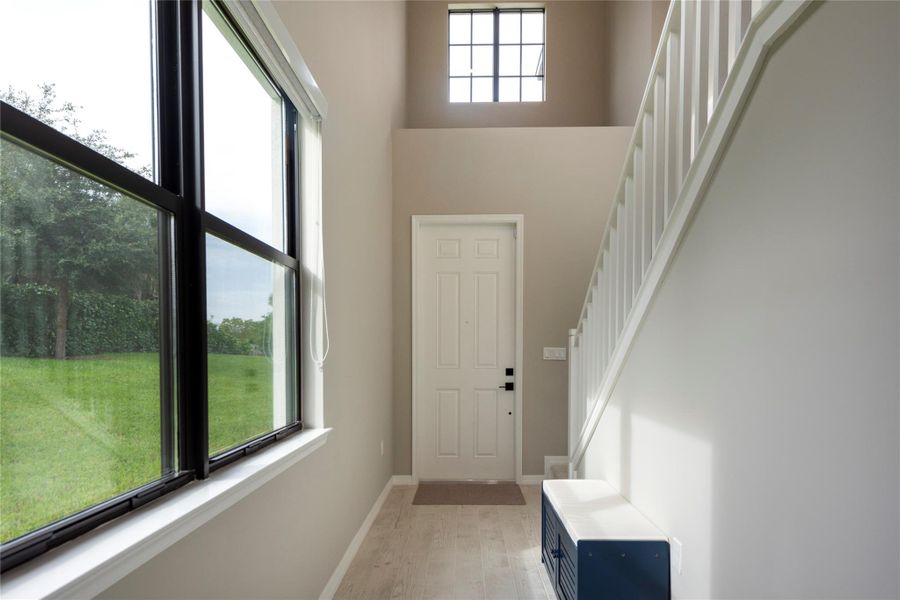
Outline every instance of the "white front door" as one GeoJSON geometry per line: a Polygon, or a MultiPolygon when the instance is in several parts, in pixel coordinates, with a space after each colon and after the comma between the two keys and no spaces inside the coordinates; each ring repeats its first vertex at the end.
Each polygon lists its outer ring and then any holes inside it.
{"type": "Polygon", "coordinates": [[[415,395],[416,476],[423,480],[515,480],[515,392],[502,389],[515,378],[506,372],[515,365],[516,280],[515,224],[422,224],[418,229],[415,266],[416,305],[413,309],[416,354],[414,379],[415,395]]]}

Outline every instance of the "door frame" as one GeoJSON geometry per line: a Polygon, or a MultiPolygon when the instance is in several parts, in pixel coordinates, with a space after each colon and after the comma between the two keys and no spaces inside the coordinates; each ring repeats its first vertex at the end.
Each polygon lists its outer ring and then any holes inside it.
{"type": "Polygon", "coordinates": [[[455,225],[510,224],[514,226],[514,233],[516,253],[515,268],[516,281],[515,290],[515,368],[514,383],[515,416],[514,433],[515,474],[516,483],[522,483],[523,393],[522,382],[523,378],[524,282],[524,214],[462,214],[458,215],[411,215],[411,300],[412,354],[411,358],[412,438],[411,476],[413,483],[418,483],[417,460],[418,445],[417,428],[417,393],[418,381],[417,358],[417,339],[418,305],[417,291],[418,279],[418,262],[417,258],[419,231],[423,226],[436,225],[455,225]]]}

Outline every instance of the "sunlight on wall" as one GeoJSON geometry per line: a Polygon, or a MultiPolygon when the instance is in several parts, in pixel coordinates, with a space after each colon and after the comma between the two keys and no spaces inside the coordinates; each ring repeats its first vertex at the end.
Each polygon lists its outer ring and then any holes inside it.
{"type": "Polygon", "coordinates": [[[672,572],[672,597],[683,597],[689,589],[690,597],[712,597],[712,548],[713,448],[711,443],[667,426],[647,417],[630,411],[629,407],[611,403],[606,410],[594,438],[596,442],[589,447],[580,467],[586,478],[604,479],[614,486],[671,539],[677,537],[683,546],[683,573],[672,572]],[[690,495],[679,494],[679,490],[691,490],[690,495]]]}

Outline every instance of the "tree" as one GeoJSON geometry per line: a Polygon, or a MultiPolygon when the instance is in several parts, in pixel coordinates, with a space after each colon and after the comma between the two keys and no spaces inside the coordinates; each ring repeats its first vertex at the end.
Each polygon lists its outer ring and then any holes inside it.
{"type": "MultiPolygon", "coordinates": [[[[101,291],[126,294],[139,298],[156,296],[159,267],[157,250],[158,212],[108,186],[4,139],[0,153],[0,273],[3,283],[41,283],[56,289],[56,329],[54,355],[58,359],[65,359],[71,295],[78,291],[101,291]]],[[[82,131],[75,104],[57,101],[54,85],[41,85],[38,99],[12,88],[0,93],[0,99],[120,163],[134,155],[109,143],[103,130],[82,131]]],[[[144,169],[141,174],[147,175],[150,169],[144,169]]]]}

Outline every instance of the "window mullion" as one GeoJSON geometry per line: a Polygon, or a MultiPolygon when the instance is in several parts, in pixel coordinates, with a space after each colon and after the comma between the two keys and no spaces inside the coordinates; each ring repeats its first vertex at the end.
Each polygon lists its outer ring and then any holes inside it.
{"type": "Polygon", "coordinates": [[[160,370],[159,376],[160,384],[160,424],[161,472],[163,476],[179,470],[176,447],[177,443],[176,426],[176,409],[174,380],[175,374],[174,357],[173,301],[172,276],[171,269],[173,264],[172,248],[173,242],[171,217],[160,212],[158,220],[159,274],[159,348],[160,370]]]}
{"type": "Polygon", "coordinates": [[[469,102],[473,102],[473,92],[474,78],[473,74],[474,50],[474,11],[469,11],[469,24],[470,28],[469,37],[469,102]]]}
{"type": "MultiPolygon", "coordinates": [[[[162,472],[184,469],[178,462],[178,456],[184,456],[178,440],[176,389],[174,379],[177,369],[173,369],[175,358],[173,328],[178,319],[173,320],[173,275],[177,277],[177,265],[175,274],[165,272],[174,265],[172,253],[174,243],[172,222],[160,215],[159,220],[160,276],[160,325],[159,338],[160,360],[160,392],[161,458],[162,472]]],[[[156,76],[156,101],[157,149],[154,158],[160,185],[175,194],[180,194],[179,154],[171,152],[171,142],[179,136],[178,96],[169,92],[174,79],[171,75],[177,75],[177,70],[171,69],[170,56],[177,56],[177,36],[172,35],[172,27],[175,23],[173,11],[167,9],[165,1],[155,4],[154,16],[156,20],[155,60],[156,76]]],[[[175,219],[175,228],[179,227],[184,210],[175,219]]]]}
{"type": "MultiPolygon", "coordinates": [[[[287,252],[302,265],[301,240],[301,217],[299,135],[299,115],[297,110],[289,100],[285,99],[285,192],[287,216],[287,252]]],[[[299,342],[302,338],[302,283],[301,268],[295,269],[294,303],[294,346],[289,351],[297,359],[289,362],[295,368],[293,381],[294,389],[287,392],[293,396],[292,408],[294,413],[286,420],[302,422],[301,403],[302,378],[301,363],[298,352],[299,342]]]]}
{"type": "Polygon", "coordinates": [[[522,92],[524,72],[523,71],[523,46],[524,42],[523,35],[523,12],[521,9],[519,12],[519,54],[519,76],[518,80],[519,88],[519,94],[518,101],[522,103],[522,92]]]}
{"type": "Polygon", "coordinates": [[[494,21],[493,58],[493,102],[499,102],[499,20],[500,12],[498,8],[495,8],[493,12],[494,21]]]}
{"type": "Polygon", "coordinates": [[[205,241],[201,218],[203,201],[201,73],[200,68],[200,3],[195,0],[184,2],[158,1],[160,64],[165,66],[159,72],[160,116],[160,184],[183,197],[184,209],[175,227],[176,301],[178,404],[178,430],[177,435],[180,469],[194,471],[198,478],[208,477],[207,430],[205,241]]]}

